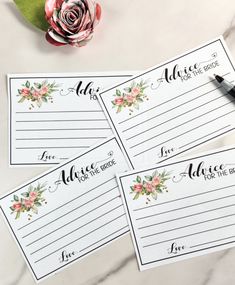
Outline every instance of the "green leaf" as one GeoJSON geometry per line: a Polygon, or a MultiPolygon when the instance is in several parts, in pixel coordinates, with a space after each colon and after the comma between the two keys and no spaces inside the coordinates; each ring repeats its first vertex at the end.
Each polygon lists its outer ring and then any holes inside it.
{"type": "Polygon", "coordinates": [[[48,102],[47,98],[43,97],[40,99],[44,102],[48,102]]]}
{"type": "Polygon", "coordinates": [[[29,197],[29,193],[27,192],[23,192],[25,193],[21,193],[22,196],[28,198],[29,197]]]}
{"type": "Polygon", "coordinates": [[[16,218],[17,220],[20,216],[20,212],[19,210],[16,214],[15,220],[16,218]]]}
{"type": "Polygon", "coordinates": [[[19,200],[18,196],[16,195],[14,195],[14,201],[18,202],[19,200]]]}
{"type": "Polygon", "coordinates": [[[122,95],[120,91],[121,90],[116,89],[116,94],[117,96],[121,96],[122,95]]]}
{"type": "Polygon", "coordinates": [[[140,193],[136,193],[136,194],[133,199],[133,200],[137,200],[139,197],[140,193]]]}
{"type": "Polygon", "coordinates": [[[122,107],[120,106],[118,106],[117,113],[120,113],[122,109],[122,107]]]}
{"type": "Polygon", "coordinates": [[[41,30],[46,31],[48,30],[49,25],[46,20],[45,17],[45,0],[36,0],[38,1],[32,0],[14,0],[15,3],[20,11],[26,19],[28,21],[35,26],[41,30]]]}
{"type": "Polygon", "coordinates": [[[26,87],[29,88],[30,88],[30,82],[28,80],[26,83],[26,87]]]}
{"type": "Polygon", "coordinates": [[[17,102],[19,103],[23,103],[24,102],[26,98],[24,97],[23,97],[17,102]]]}
{"type": "Polygon", "coordinates": [[[152,181],[152,176],[145,176],[145,179],[148,181],[152,181]]]}
{"type": "Polygon", "coordinates": [[[138,175],[136,181],[139,183],[141,183],[141,177],[139,176],[138,175]]]}

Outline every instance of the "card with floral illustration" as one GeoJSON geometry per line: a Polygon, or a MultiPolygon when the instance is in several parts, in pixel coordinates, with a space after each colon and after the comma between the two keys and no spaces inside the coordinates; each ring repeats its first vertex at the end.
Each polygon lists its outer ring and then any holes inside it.
{"type": "Polygon", "coordinates": [[[235,76],[235,71],[230,54],[222,37],[221,37],[147,70],[123,82],[101,92],[98,96],[102,107],[115,133],[122,145],[132,168],[141,167],[145,165],[151,165],[166,161],[202,146],[207,143],[231,133],[235,130],[235,101],[215,80],[214,73],[221,75],[233,83],[235,76]]]}
{"type": "Polygon", "coordinates": [[[127,161],[116,138],[110,137],[73,158],[27,182],[0,198],[0,205],[2,214],[32,273],[35,280],[39,282],[88,255],[101,248],[120,237],[129,231],[126,216],[116,179],[115,174],[129,169],[127,161]]]}
{"type": "Polygon", "coordinates": [[[230,146],[183,159],[178,160],[174,162],[140,170],[136,170],[117,175],[119,186],[123,200],[140,270],[148,269],[153,267],[178,261],[228,248],[235,246],[235,183],[235,146],[230,146]]]}
{"type": "MultiPolygon", "coordinates": [[[[60,163],[77,153],[88,148],[96,143],[100,140],[104,139],[111,135],[112,131],[106,118],[97,100],[98,93],[109,86],[119,83],[131,76],[134,72],[96,72],[98,73],[53,74],[17,74],[8,76],[9,104],[9,162],[11,166],[30,166],[51,165],[60,163]]],[[[141,86],[135,86],[144,92],[145,84],[141,86]]],[[[145,96],[142,93],[138,101],[145,100],[145,96]]]]}

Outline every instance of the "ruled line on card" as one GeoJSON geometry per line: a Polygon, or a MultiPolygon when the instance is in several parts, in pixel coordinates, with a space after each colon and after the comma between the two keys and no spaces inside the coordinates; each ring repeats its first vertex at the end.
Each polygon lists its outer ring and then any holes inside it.
{"type": "MultiPolygon", "coordinates": [[[[118,123],[121,124],[122,124],[128,121],[133,119],[138,116],[140,116],[145,113],[150,111],[158,107],[173,101],[174,100],[180,98],[180,97],[185,95],[193,91],[198,89],[199,88],[208,84],[215,81],[215,79],[213,79],[209,81],[192,89],[185,92],[164,102],[153,107],[149,109],[135,115],[131,117],[120,122],[118,123]]],[[[224,77],[230,74],[230,72],[227,73],[221,76],[224,77]]]]}
{"type": "Polygon", "coordinates": [[[235,226],[235,223],[231,223],[233,224],[230,224],[214,228],[198,232],[197,232],[190,234],[182,236],[175,237],[171,239],[165,240],[159,242],[148,244],[143,246],[144,248],[160,244],[165,243],[170,241],[174,241],[182,238],[186,238],[187,237],[196,235],[212,231],[225,228],[233,226],[235,226]]]}
{"type": "Polygon", "coordinates": [[[218,242],[229,239],[234,238],[235,238],[235,236],[230,236],[228,237],[219,239],[215,240],[214,240],[207,242],[202,243],[191,246],[189,247],[192,248],[199,247],[200,246],[207,245],[213,243],[218,242]]]}
{"type": "Polygon", "coordinates": [[[206,135],[199,138],[184,145],[179,147],[179,149],[183,148],[191,144],[196,142],[209,136],[216,133],[229,127],[231,127],[231,125],[227,125],[227,126],[221,128],[217,130],[206,135]]]}
{"type": "Polygon", "coordinates": [[[125,226],[121,228],[120,229],[115,231],[116,232],[113,232],[105,237],[99,240],[92,244],[91,244],[88,246],[80,250],[79,252],[82,252],[95,245],[95,244],[99,244],[98,243],[105,240],[113,235],[118,233],[119,232],[123,231],[125,228],[128,232],[128,226],[125,226]]]}
{"type": "Polygon", "coordinates": [[[218,117],[198,126],[183,133],[167,140],[163,142],[160,144],[154,146],[141,152],[134,155],[134,157],[136,157],[155,148],[160,146],[161,145],[165,143],[173,140],[181,136],[191,132],[210,123],[215,121],[232,113],[235,112],[235,110],[233,110],[229,112],[218,117]]]}
{"type": "Polygon", "coordinates": [[[177,230],[182,229],[188,228],[192,226],[203,224],[209,222],[218,220],[230,217],[235,216],[235,213],[231,213],[233,214],[230,214],[222,216],[215,218],[210,219],[208,220],[202,221],[195,223],[189,224],[184,226],[168,229],[170,230],[161,231],[160,233],[160,231],[156,233],[149,234],[149,235],[142,236],[139,238],[144,239],[150,237],[155,236],[166,233],[177,230]]]}
{"type": "MultiPolygon", "coordinates": [[[[217,88],[210,91],[196,97],[190,100],[180,104],[163,112],[152,117],[124,130],[123,133],[136,127],[143,124],[143,123],[151,121],[151,120],[161,116],[174,110],[178,108],[181,108],[182,106],[192,102],[218,89],[219,88],[217,88]]],[[[153,129],[158,126],[164,124],[182,116],[191,112],[199,108],[209,104],[221,98],[226,96],[226,93],[223,93],[223,95],[215,98],[216,99],[210,100],[209,100],[206,102],[191,109],[172,118],[162,122],[162,123],[155,126],[137,134],[134,136],[127,139],[128,140],[140,135],[141,134],[153,129]]]]}
{"type": "MultiPolygon", "coordinates": [[[[98,209],[99,209],[108,204],[114,201],[119,198],[120,200],[120,196],[117,196],[113,198],[98,206],[83,214],[66,223],[59,227],[54,229],[50,232],[49,232],[38,238],[26,245],[26,247],[30,246],[31,245],[40,240],[40,241],[44,238],[59,230],[72,223],[82,218],[98,209]]],[[[120,205],[119,206],[120,208],[120,205]]]]}
{"type": "MultiPolygon", "coordinates": [[[[209,114],[222,108],[235,102],[235,98],[234,100],[231,100],[231,101],[224,104],[205,113],[201,114],[200,115],[193,118],[175,126],[160,133],[140,142],[130,147],[131,149],[136,147],[160,136],[178,128],[187,124],[193,121],[203,117],[204,116],[209,114]]],[[[141,133],[141,134],[146,132],[145,131],[141,133]]],[[[152,127],[155,128],[155,127],[156,126],[152,127]]]]}
{"type": "Polygon", "coordinates": [[[37,263],[42,260],[57,252],[62,249],[85,237],[90,234],[100,229],[122,217],[126,215],[124,214],[121,215],[104,224],[97,228],[96,228],[88,233],[78,238],[63,246],[46,255],[47,256],[44,256],[34,262],[35,263],[37,263]]]}
{"type": "Polygon", "coordinates": [[[80,149],[89,148],[89,146],[65,146],[61,147],[55,146],[57,147],[46,146],[48,147],[17,147],[14,149],[22,149],[20,150],[25,149],[80,149]]]}
{"type": "Polygon", "coordinates": [[[78,140],[99,139],[104,139],[107,137],[103,137],[103,136],[101,137],[57,137],[51,138],[53,137],[48,137],[38,138],[40,137],[34,138],[16,138],[16,141],[21,141],[38,140],[78,140]]]}
{"type": "Polygon", "coordinates": [[[97,199],[118,188],[117,186],[115,187],[114,187],[97,196],[90,200],[74,208],[68,212],[64,214],[59,216],[55,219],[47,223],[40,227],[39,227],[32,231],[22,237],[22,239],[23,239],[38,231],[47,226],[70,214],[78,209],[79,209],[84,206],[97,199]]]}
{"type": "Polygon", "coordinates": [[[184,197],[171,200],[160,203],[153,205],[137,208],[132,211],[138,211],[145,210],[149,208],[158,207],[158,206],[167,204],[178,201],[184,200],[186,199],[195,197],[219,191],[230,188],[235,187],[235,183],[234,185],[230,185],[222,187],[207,191],[204,192],[191,195],[185,196],[184,197]]]}
{"type": "Polygon", "coordinates": [[[15,113],[22,114],[30,114],[35,113],[33,114],[38,113],[97,113],[95,112],[103,113],[103,111],[101,110],[71,110],[67,111],[61,110],[62,111],[57,110],[59,111],[25,111],[23,112],[19,111],[15,113]]]}
{"type": "Polygon", "coordinates": [[[231,195],[226,196],[210,200],[205,201],[198,203],[182,207],[176,208],[166,211],[142,217],[136,219],[136,221],[138,220],[142,220],[148,218],[161,215],[168,213],[171,213],[172,212],[181,210],[191,208],[195,206],[206,204],[208,203],[217,201],[233,197],[235,197],[235,194],[231,194],[231,195]]]}
{"type": "Polygon", "coordinates": [[[192,214],[168,220],[157,223],[152,224],[144,226],[137,228],[140,230],[147,228],[152,227],[163,224],[179,220],[195,216],[219,210],[224,209],[231,207],[234,207],[235,205],[235,204],[229,204],[231,205],[222,206],[224,207],[219,207],[212,209],[200,212],[199,212],[192,214]]]}
{"type": "Polygon", "coordinates": [[[76,228],[69,232],[68,232],[62,236],[61,236],[56,239],[37,249],[30,253],[30,255],[32,255],[51,245],[64,238],[75,232],[88,225],[92,223],[102,217],[113,212],[122,206],[123,205],[120,205],[116,207],[95,218],[76,228]]]}
{"type": "Polygon", "coordinates": [[[61,119],[57,119],[59,120],[16,120],[16,123],[33,123],[50,122],[86,122],[107,121],[106,119],[65,119],[67,120],[61,119]]]}
{"type": "Polygon", "coordinates": [[[28,226],[32,224],[41,219],[57,210],[58,210],[68,205],[72,202],[84,196],[100,187],[106,184],[111,181],[116,180],[116,179],[117,178],[113,177],[91,189],[78,196],[59,206],[45,214],[32,221],[17,229],[19,231],[28,226]]]}
{"type": "Polygon", "coordinates": [[[110,130],[110,128],[69,128],[61,129],[63,128],[57,129],[53,129],[54,128],[50,129],[17,129],[15,130],[19,132],[23,131],[21,132],[28,131],[67,131],[80,130],[84,131],[97,130],[110,130]]]}
{"type": "MultiPolygon", "coordinates": [[[[235,130],[235,128],[232,128],[228,130],[215,136],[208,139],[202,142],[195,145],[193,146],[195,147],[189,147],[189,148],[177,153],[177,154],[172,155],[172,156],[162,160],[155,162],[157,163],[161,163],[170,159],[171,157],[171,159],[177,155],[179,155],[191,149],[201,145],[202,144],[209,142],[216,138],[226,134],[228,135],[231,132],[235,130]]],[[[179,148],[180,150],[180,147],[179,148]]]]}

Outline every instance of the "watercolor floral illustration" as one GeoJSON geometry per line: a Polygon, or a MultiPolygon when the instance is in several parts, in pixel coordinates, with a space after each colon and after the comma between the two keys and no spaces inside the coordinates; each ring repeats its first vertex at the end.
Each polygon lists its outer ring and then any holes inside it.
{"type": "Polygon", "coordinates": [[[139,105],[145,101],[145,100],[149,100],[148,96],[145,93],[145,89],[148,88],[147,81],[145,81],[141,80],[139,84],[134,81],[132,82],[130,87],[123,88],[123,92],[116,88],[116,92],[114,96],[116,98],[112,101],[113,107],[114,108],[116,108],[116,113],[120,113],[123,110],[127,108],[129,109],[129,114],[131,115],[134,111],[134,109],[139,110],[139,105]]]}
{"type": "Polygon", "coordinates": [[[47,80],[46,80],[41,83],[35,83],[31,84],[28,80],[25,84],[23,84],[21,89],[18,89],[18,94],[16,95],[20,97],[20,99],[18,103],[28,102],[27,101],[31,103],[30,109],[34,108],[36,106],[40,108],[41,107],[43,102],[46,103],[50,102],[53,103],[53,100],[52,93],[59,90],[57,89],[60,86],[55,83],[56,82],[50,83],[49,84],[47,80]]]}
{"type": "Polygon", "coordinates": [[[166,181],[170,179],[170,173],[164,171],[161,173],[157,172],[159,171],[155,171],[151,174],[153,175],[145,176],[142,178],[139,176],[135,177],[137,178],[133,181],[134,185],[130,186],[131,190],[130,194],[134,195],[133,200],[136,200],[142,196],[145,196],[147,200],[146,203],[147,205],[151,200],[150,198],[157,200],[158,195],[168,191],[166,184],[165,186],[166,181]]]}
{"type": "Polygon", "coordinates": [[[11,212],[12,210],[12,214],[15,214],[15,219],[18,219],[22,213],[27,213],[28,215],[28,220],[32,219],[32,214],[38,214],[38,207],[40,207],[44,204],[48,204],[43,196],[43,194],[46,189],[46,183],[42,184],[38,184],[36,188],[31,185],[29,186],[28,191],[21,193],[21,196],[15,195],[13,197],[12,204],[10,207],[11,212]]]}

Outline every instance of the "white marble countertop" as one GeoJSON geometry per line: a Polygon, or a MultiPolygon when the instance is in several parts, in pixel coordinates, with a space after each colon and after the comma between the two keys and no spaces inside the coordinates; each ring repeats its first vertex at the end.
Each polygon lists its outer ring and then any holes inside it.
{"type": "MultiPolygon", "coordinates": [[[[41,168],[8,168],[8,143],[6,73],[45,72],[73,72],[115,70],[139,70],[147,68],[171,57],[183,52],[217,36],[223,34],[232,53],[235,58],[235,13],[234,0],[195,0],[167,0],[163,1],[149,0],[144,2],[139,0],[99,1],[103,9],[102,21],[98,27],[93,40],[87,47],[80,49],[66,47],[58,48],[49,45],[44,39],[43,33],[28,25],[14,7],[13,1],[7,0],[0,0],[0,11],[1,40],[0,49],[0,180],[1,184],[0,193],[1,195],[45,170],[41,168]]],[[[230,285],[235,283],[234,261],[235,257],[235,249],[228,250],[160,267],[139,273],[130,236],[126,235],[117,241],[79,262],[75,263],[70,267],[57,275],[46,280],[42,284],[54,285],[67,284],[75,285],[140,284],[150,285],[156,284],[173,285],[230,285]]],[[[34,283],[30,273],[2,218],[0,218],[0,248],[1,252],[0,265],[0,285],[29,285],[34,283]]],[[[235,134],[206,147],[208,149],[228,144],[235,143],[235,134]]]]}

